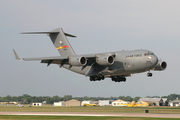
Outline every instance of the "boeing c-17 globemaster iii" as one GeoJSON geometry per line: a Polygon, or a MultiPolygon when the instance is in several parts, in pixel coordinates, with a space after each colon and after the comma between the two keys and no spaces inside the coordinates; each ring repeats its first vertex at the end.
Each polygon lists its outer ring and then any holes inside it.
{"type": "Polygon", "coordinates": [[[19,58],[15,50],[13,50],[15,55],[16,59],[20,60],[29,61],[40,60],[42,64],[43,63],[46,63],[47,65],[48,66],[52,64],[57,64],[60,68],[62,67],[74,72],[87,76],[89,76],[90,81],[98,81],[103,80],[106,78],[111,78],[112,81],[119,82],[125,82],[127,77],[131,76],[132,74],[146,72],[148,77],[152,77],[152,73],[149,71],[154,70],[160,71],[166,69],[167,65],[168,64],[164,61],[160,60],[159,61],[157,56],[151,51],[143,49],[134,50],[126,51],[121,51],[102,53],[88,54],[80,55],[76,55],[69,42],[66,37],[76,37],[76,36],[66,33],[63,32],[62,28],[58,28],[49,32],[25,32],[21,34],[47,34],[50,38],[56,49],[57,49],[61,56],[50,57],[28,58],[19,58]]]}

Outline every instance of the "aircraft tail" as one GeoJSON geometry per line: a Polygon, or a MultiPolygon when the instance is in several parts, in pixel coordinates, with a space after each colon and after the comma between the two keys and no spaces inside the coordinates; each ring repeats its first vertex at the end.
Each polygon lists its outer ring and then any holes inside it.
{"type": "Polygon", "coordinates": [[[67,36],[72,37],[76,37],[76,36],[68,34],[69,33],[64,33],[62,29],[63,28],[58,28],[49,32],[25,32],[21,34],[47,34],[50,38],[52,42],[60,54],[62,56],[75,55],[75,53],[66,37],[67,36]]]}

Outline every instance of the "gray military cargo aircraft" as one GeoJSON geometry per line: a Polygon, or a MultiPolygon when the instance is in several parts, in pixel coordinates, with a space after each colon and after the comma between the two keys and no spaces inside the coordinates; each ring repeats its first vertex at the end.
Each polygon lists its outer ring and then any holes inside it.
{"type": "Polygon", "coordinates": [[[76,36],[66,33],[63,32],[62,28],[58,28],[49,32],[25,32],[21,34],[47,34],[50,38],[56,49],[57,49],[61,56],[50,57],[30,58],[19,58],[17,54],[14,49],[13,49],[16,59],[20,60],[29,61],[40,60],[42,64],[43,63],[46,63],[48,67],[51,64],[56,64],[71,71],[87,76],[89,76],[90,81],[98,81],[103,80],[106,78],[110,78],[113,80],[111,81],[120,82],[125,82],[127,77],[131,76],[131,74],[146,72],[148,77],[152,77],[152,73],[149,71],[154,70],[160,71],[166,69],[167,65],[168,64],[164,61],[160,60],[159,61],[156,55],[152,52],[148,50],[141,49],[137,50],[123,51],[112,52],[102,53],[88,54],[80,55],[76,55],[69,42],[66,37],[66,36],[71,37],[76,37],[76,36]]]}

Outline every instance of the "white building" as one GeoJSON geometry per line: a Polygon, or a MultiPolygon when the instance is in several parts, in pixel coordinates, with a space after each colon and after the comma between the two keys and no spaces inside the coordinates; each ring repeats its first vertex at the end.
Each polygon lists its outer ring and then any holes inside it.
{"type": "Polygon", "coordinates": [[[111,106],[112,104],[112,100],[99,100],[98,105],[101,106],[111,106]]]}
{"type": "Polygon", "coordinates": [[[117,100],[112,102],[112,106],[128,106],[126,105],[130,102],[125,101],[118,99],[120,100],[117,100]]]}
{"type": "Polygon", "coordinates": [[[94,104],[94,101],[82,101],[81,104],[82,107],[83,105],[84,104],[94,104]]]}
{"type": "Polygon", "coordinates": [[[42,103],[32,103],[32,106],[42,106],[42,103]]]}
{"type": "Polygon", "coordinates": [[[171,107],[176,106],[176,107],[180,107],[180,100],[178,100],[178,97],[176,100],[169,102],[169,104],[171,107]]]}
{"type": "Polygon", "coordinates": [[[57,106],[65,106],[66,105],[64,101],[60,101],[58,102],[54,102],[54,104],[52,105],[57,106]]]}

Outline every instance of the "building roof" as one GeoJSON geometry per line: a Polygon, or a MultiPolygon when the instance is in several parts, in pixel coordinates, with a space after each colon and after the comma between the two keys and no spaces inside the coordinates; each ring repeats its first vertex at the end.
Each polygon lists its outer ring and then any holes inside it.
{"type": "Polygon", "coordinates": [[[176,100],[169,102],[170,103],[179,102],[180,104],[180,100],[176,100]]]}
{"type": "Polygon", "coordinates": [[[158,102],[162,99],[164,103],[167,99],[168,98],[141,98],[137,101],[147,101],[151,102],[149,101],[154,102],[158,102]]]}
{"type": "MultiPolygon", "coordinates": [[[[144,101],[138,101],[137,104],[146,104],[150,102],[146,101],[145,103],[144,101]]],[[[151,102],[150,103],[151,103],[151,102]]]]}
{"type": "Polygon", "coordinates": [[[128,101],[124,101],[120,99],[116,100],[112,102],[126,102],[128,101]]]}

